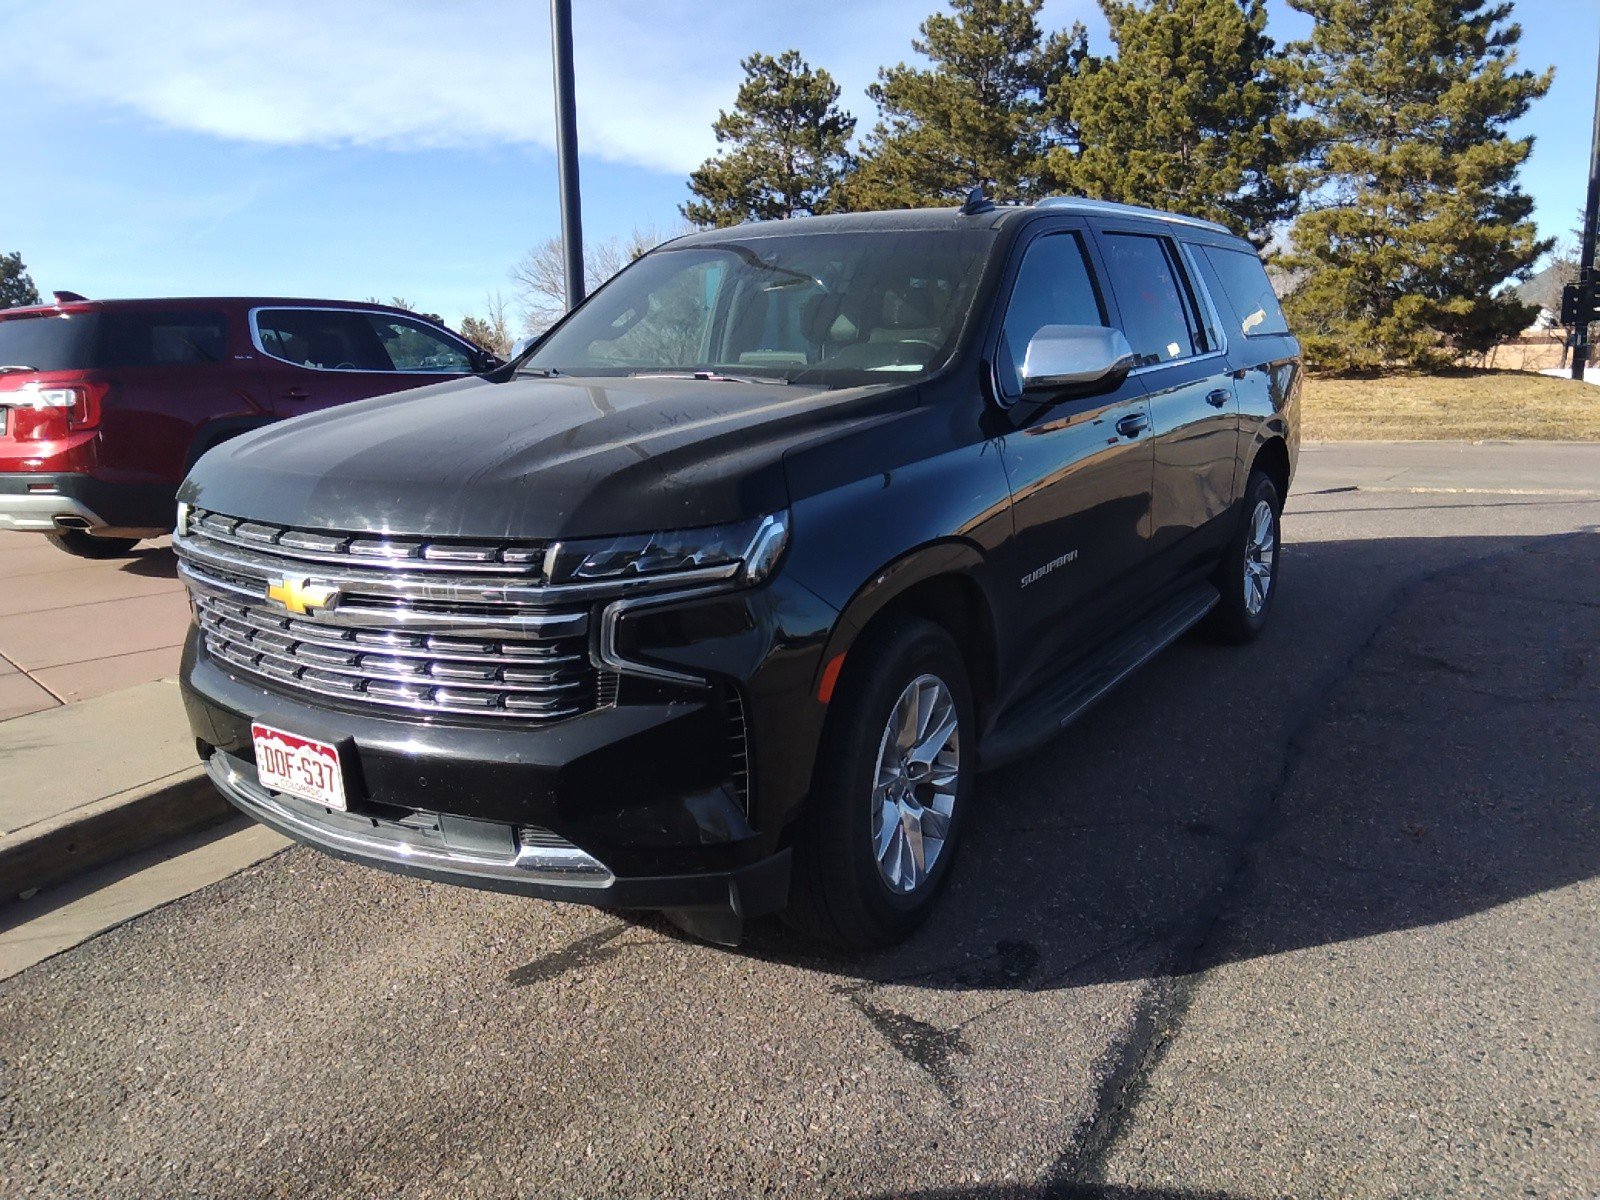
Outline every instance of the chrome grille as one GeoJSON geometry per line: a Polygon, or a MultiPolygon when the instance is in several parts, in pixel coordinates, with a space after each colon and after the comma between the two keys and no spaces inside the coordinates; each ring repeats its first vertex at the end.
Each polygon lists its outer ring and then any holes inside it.
{"type": "Polygon", "coordinates": [[[209,510],[192,509],[187,524],[187,535],[221,548],[267,549],[306,565],[343,565],[426,572],[472,572],[514,576],[531,583],[541,582],[546,545],[542,543],[470,541],[307,530],[232,517],[209,510]]]}
{"type": "Polygon", "coordinates": [[[540,601],[538,578],[543,549],[519,545],[384,538],[303,530],[198,512],[174,540],[208,654],[231,672],[273,689],[310,693],[351,704],[438,714],[548,721],[573,716],[615,699],[615,681],[595,670],[588,652],[588,606],[540,601]],[[301,615],[268,598],[268,589],[290,579],[315,592],[337,589],[335,597],[301,615]]]}

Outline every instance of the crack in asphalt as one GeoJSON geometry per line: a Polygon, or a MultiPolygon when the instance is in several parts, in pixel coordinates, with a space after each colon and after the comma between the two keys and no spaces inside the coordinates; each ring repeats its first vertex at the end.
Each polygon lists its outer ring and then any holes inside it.
{"type": "Polygon", "coordinates": [[[1256,850],[1274,833],[1283,798],[1321,720],[1382,633],[1406,606],[1438,582],[1529,551],[1533,539],[1502,550],[1428,572],[1400,585],[1381,608],[1370,629],[1302,707],[1300,716],[1284,744],[1283,760],[1276,781],[1264,790],[1245,821],[1230,868],[1197,908],[1188,928],[1190,936],[1174,950],[1168,974],[1149,980],[1128,1031],[1112,1042],[1095,1066],[1102,1078],[1092,1116],[1075,1127],[1043,1182],[1042,1194],[1056,1200],[1086,1200],[1101,1196],[1108,1161],[1144,1091],[1179,1032],[1198,988],[1204,984],[1206,971],[1193,969],[1231,905],[1249,894],[1256,850]]]}

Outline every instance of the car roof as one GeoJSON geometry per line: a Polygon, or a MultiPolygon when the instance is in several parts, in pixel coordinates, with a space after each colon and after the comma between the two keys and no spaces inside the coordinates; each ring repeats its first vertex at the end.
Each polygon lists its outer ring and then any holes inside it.
{"type": "Polygon", "coordinates": [[[117,298],[72,300],[0,310],[0,317],[39,313],[98,311],[112,309],[171,309],[177,307],[197,308],[202,307],[239,309],[274,307],[334,308],[384,312],[430,320],[428,316],[381,303],[297,297],[264,297],[212,296],[201,297],[117,298]]]}
{"type": "Polygon", "coordinates": [[[835,233],[877,232],[979,228],[998,229],[1044,212],[1101,218],[1140,219],[1223,237],[1249,246],[1224,226],[1209,220],[1161,210],[1079,197],[1051,196],[1032,204],[1000,204],[969,214],[956,207],[905,209],[812,216],[756,222],[694,232],[674,240],[667,245],[682,247],[778,236],[786,237],[835,233]]]}

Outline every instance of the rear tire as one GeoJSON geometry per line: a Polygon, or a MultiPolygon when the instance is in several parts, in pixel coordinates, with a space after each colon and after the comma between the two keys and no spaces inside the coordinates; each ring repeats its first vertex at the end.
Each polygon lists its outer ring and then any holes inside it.
{"type": "Polygon", "coordinates": [[[127,555],[141,539],[117,537],[97,537],[81,531],[71,530],[57,530],[46,535],[49,541],[60,549],[77,557],[88,559],[107,559],[127,555]]]}
{"type": "Polygon", "coordinates": [[[1239,524],[1212,579],[1223,597],[1207,618],[1206,631],[1220,640],[1241,645],[1257,637],[1268,621],[1278,588],[1281,560],[1281,499],[1270,476],[1256,469],[1248,479],[1239,524]]]}
{"type": "Polygon", "coordinates": [[[975,784],[975,712],[965,665],[954,641],[943,628],[924,619],[894,616],[877,625],[851,651],[831,705],[814,776],[812,798],[797,839],[789,905],[783,917],[791,926],[838,949],[862,950],[891,945],[910,935],[930,913],[947,879],[975,784]]]}

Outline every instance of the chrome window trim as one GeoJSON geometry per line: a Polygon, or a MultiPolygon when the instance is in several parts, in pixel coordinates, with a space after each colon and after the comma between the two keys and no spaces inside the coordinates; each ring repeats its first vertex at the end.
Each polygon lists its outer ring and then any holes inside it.
{"type": "Polygon", "coordinates": [[[1129,378],[1136,378],[1152,372],[1165,370],[1172,367],[1189,365],[1206,361],[1212,359],[1220,359],[1225,356],[1220,350],[1199,355],[1193,355],[1134,368],[1129,373],[1129,378]]]}
{"type": "Polygon", "coordinates": [[[302,370],[345,375],[356,374],[385,376],[406,375],[436,375],[440,378],[458,378],[473,374],[471,370],[457,371],[423,372],[352,367],[346,368],[314,366],[289,360],[266,350],[261,338],[258,323],[258,314],[267,311],[321,312],[353,313],[391,318],[404,317],[417,321],[434,332],[442,334],[465,350],[470,360],[482,352],[452,332],[415,314],[393,312],[381,309],[328,305],[270,304],[253,307],[247,311],[247,327],[252,345],[264,357],[302,370]]]}
{"type": "Polygon", "coordinates": [[[1185,263],[1192,287],[1204,304],[1214,332],[1220,343],[1215,352],[1225,356],[1229,349],[1229,335],[1221,320],[1221,315],[1198,264],[1197,249],[1193,244],[1179,241],[1178,246],[1185,263]]]}

